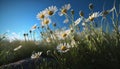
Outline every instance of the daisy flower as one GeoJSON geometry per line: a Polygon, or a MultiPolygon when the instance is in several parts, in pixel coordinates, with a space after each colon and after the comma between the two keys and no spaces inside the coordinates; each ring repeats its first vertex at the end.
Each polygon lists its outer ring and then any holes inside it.
{"type": "Polygon", "coordinates": [[[46,12],[46,10],[44,10],[40,12],[37,14],[37,19],[40,20],[45,19],[43,18],[47,17],[46,12]]]}
{"type": "Polygon", "coordinates": [[[92,10],[93,10],[94,7],[92,3],[89,4],[89,9],[92,10]]]}
{"type": "Polygon", "coordinates": [[[79,24],[82,20],[82,18],[79,18],[74,22],[75,26],[79,24]]]}
{"type": "Polygon", "coordinates": [[[49,55],[51,54],[51,50],[47,50],[46,54],[47,52],[47,55],[49,55]]]}
{"type": "Polygon", "coordinates": [[[49,16],[50,16],[54,15],[57,11],[58,10],[56,6],[51,6],[47,8],[46,11],[49,16]]]}
{"type": "Polygon", "coordinates": [[[14,51],[16,51],[22,48],[22,45],[17,46],[19,47],[14,48],[14,51]]]}
{"type": "Polygon", "coordinates": [[[55,30],[55,31],[52,37],[54,39],[59,39],[59,40],[63,39],[67,37],[67,33],[65,33],[65,30],[64,32],[63,28],[60,30],[55,30]],[[64,34],[63,35],[63,33],[64,33],[64,34]]]}
{"type": "Polygon", "coordinates": [[[71,30],[65,30],[64,32],[63,30],[60,34],[60,38],[63,39],[67,38],[71,32],[71,30]]]}
{"type": "Polygon", "coordinates": [[[72,8],[71,12],[72,16],[74,14],[74,10],[72,8]]]}
{"type": "Polygon", "coordinates": [[[62,43],[58,45],[57,48],[58,52],[64,53],[68,51],[69,51],[70,45],[67,43],[62,43]]]}
{"type": "Polygon", "coordinates": [[[60,39],[64,39],[68,37],[69,35],[70,37],[70,34],[74,33],[75,30],[72,28],[66,30],[65,29],[61,30],[59,30],[55,31],[54,36],[59,39],[62,40],[60,39]]]}
{"type": "Polygon", "coordinates": [[[91,14],[87,20],[87,21],[90,20],[88,21],[93,21],[95,17],[96,18],[100,16],[100,13],[98,12],[94,12],[92,15],[91,14]]]}
{"type": "Polygon", "coordinates": [[[67,4],[63,6],[62,7],[60,10],[59,16],[60,15],[61,16],[67,13],[67,11],[71,8],[70,4],[67,4]]]}
{"type": "Polygon", "coordinates": [[[79,11],[79,14],[82,18],[84,15],[83,11],[79,11]]]}
{"type": "Polygon", "coordinates": [[[32,54],[31,58],[33,59],[38,58],[41,56],[42,52],[40,52],[32,54]]]}
{"type": "Polygon", "coordinates": [[[42,26],[43,26],[47,25],[51,23],[51,20],[49,18],[45,18],[42,22],[42,26]]]}
{"type": "Polygon", "coordinates": [[[35,30],[37,28],[37,24],[36,24],[32,26],[32,30],[35,30]]]}

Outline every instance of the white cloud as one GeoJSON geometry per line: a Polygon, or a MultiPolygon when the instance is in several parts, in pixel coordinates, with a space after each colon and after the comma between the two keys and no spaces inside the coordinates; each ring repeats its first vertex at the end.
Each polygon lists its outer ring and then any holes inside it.
{"type": "Polygon", "coordinates": [[[7,36],[9,41],[12,42],[14,40],[23,40],[23,34],[21,32],[17,33],[15,32],[13,32],[11,33],[7,36]]]}
{"type": "Polygon", "coordinates": [[[11,30],[7,30],[7,33],[11,32],[9,31],[11,30]]]}

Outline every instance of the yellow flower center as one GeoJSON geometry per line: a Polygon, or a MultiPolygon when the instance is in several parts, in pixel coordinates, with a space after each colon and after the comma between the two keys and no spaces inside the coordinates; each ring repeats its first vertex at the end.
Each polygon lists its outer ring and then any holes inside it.
{"type": "Polygon", "coordinates": [[[50,15],[53,15],[53,11],[48,11],[49,16],[50,15]]]}
{"type": "Polygon", "coordinates": [[[56,23],[54,23],[53,26],[56,27],[56,23]]]}
{"type": "Polygon", "coordinates": [[[39,18],[43,19],[45,17],[44,14],[40,14],[39,18]]]}
{"type": "Polygon", "coordinates": [[[36,57],[37,58],[39,58],[38,54],[36,57]]]}
{"type": "Polygon", "coordinates": [[[61,35],[63,36],[62,37],[64,38],[68,35],[65,33],[61,35]]]}
{"type": "Polygon", "coordinates": [[[80,16],[84,16],[84,14],[81,10],[80,15],[80,16]]]}
{"type": "Polygon", "coordinates": [[[67,47],[65,46],[61,46],[61,50],[63,51],[67,50],[67,47]]]}
{"type": "Polygon", "coordinates": [[[92,21],[94,20],[94,17],[90,17],[89,20],[92,21]]]}
{"type": "Polygon", "coordinates": [[[33,29],[36,29],[38,27],[34,26],[33,25],[33,29]]]}
{"type": "Polygon", "coordinates": [[[49,20],[47,18],[45,21],[44,19],[44,24],[49,24],[49,20]]]}
{"type": "Polygon", "coordinates": [[[67,9],[63,9],[61,10],[62,14],[66,14],[67,13],[67,9]]]}

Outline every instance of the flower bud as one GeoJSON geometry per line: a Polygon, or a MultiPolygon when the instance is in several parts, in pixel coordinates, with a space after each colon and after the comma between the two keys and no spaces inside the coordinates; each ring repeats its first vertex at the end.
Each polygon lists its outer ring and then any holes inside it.
{"type": "Polygon", "coordinates": [[[105,16],[110,13],[107,11],[103,11],[102,14],[102,16],[105,16]]]}
{"type": "Polygon", "coordinates": [[[83,11],[80,11],[79,14],[82,18],[84,15],[83,11]]]}
{"type": "Polygon", "coordinates": [[[94,7],[92,3],[89,4],[89,9],[92,10],[93,10],[94,7]]]}
{"type": "Polygon", "coordinates": [[[72,8],[71,12],[72,16],[74,14],[74,10],[72,8]]]}
{"type": "Polygon", "coordinates": [[[41,26],[41,28],[44,28],[44,26],[41,26]]]}
{"type": "Polygon", "coordinates": [[[56,27],[56,23],[53,23],[53,26],[56,27]]]}
{"type": "Polygon", "coordinates": [[[53,31],[50,30],[50,33],[53,34],[53,31]]]}
{"type": "Polygon", "coordinates": [[[49,50],[47,50],[47,55],[50,55],[51,53],[51,51],[49,50]]]}

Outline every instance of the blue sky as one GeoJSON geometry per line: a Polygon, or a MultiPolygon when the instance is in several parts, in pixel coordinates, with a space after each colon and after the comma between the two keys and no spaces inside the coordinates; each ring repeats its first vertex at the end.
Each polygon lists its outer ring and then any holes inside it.
{"type": "MultiPolygon", "coordinates": [[[[39,24],[40,22],[36,17],[37,13],[52,5],[54,5],[58,7],[59,8],[65,4],[66,4],[70,3],[72,7],[75,11],[75,18],[78,18],[79,16],[79,14],[78,14],[80,10],[83,10],[85,14],[86,18],[88,15],[88,14],[90,11],[88,8],[89,3],[93,3],[94,5],[94,9],[95,7],[94,11],[102,11],[103,4],[105,4],[105,9],[108,10],[106,9],[111,9],[113,5],[114,0],[0,0],[0,34],[1,34],[8,31],[9,33],[9,35],[15,34],[19,36],[17,37],[23,36],[21,35],[25,32],[28,32],[34,24],[39,24]]],[[[62,21],[64,17],[60,19],[61,18],[57,16],[57,18],[60,20],[57,22],[61,22],[62,21]]],[[[120,0],[116,0],[116,3],[117,7],[120,2],[120,0]]],[[[58,24],[62,26],[64,24],[58,24]]]]}

